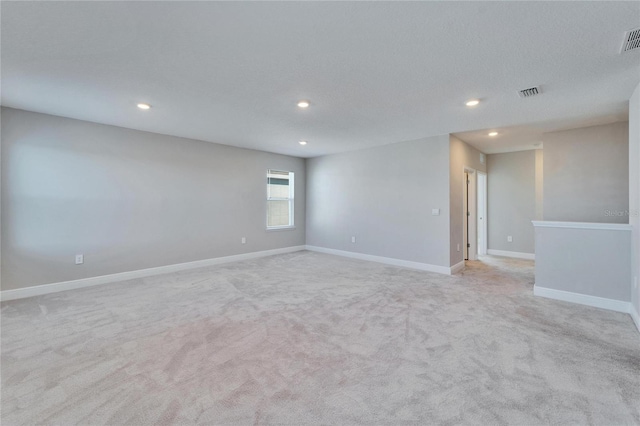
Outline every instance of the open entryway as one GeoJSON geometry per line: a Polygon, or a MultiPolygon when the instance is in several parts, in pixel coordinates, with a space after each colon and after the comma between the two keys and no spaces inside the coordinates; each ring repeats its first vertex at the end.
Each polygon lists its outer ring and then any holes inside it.
{"type": "Polygon", "coordinates": [[[463,195],[463,244],[464,260],[477,260],[478,255],[482,255],[487,254],[487,174],[465,166],[463,181],[464,186],[463,195]]]}
{"type": "Polygon", "coordinates": [[[488,238],[487,227],[487,174],[479,171],[477,173],[477,249],[478,255],[486,255],[487,253],[488,238]]]}
{"type": "Polygon", "coordinates": [[[464,183],[463,200],[463,244],[464,260],[477,260],[477,203],[476,199],[477,175],[476,170],[465,167],[463,185],[464,183]]]}

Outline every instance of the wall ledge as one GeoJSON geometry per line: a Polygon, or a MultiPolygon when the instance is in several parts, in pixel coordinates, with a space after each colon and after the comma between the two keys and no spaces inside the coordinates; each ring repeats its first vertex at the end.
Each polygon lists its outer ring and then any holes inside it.
{"type": "Polygon", "coordinates": [[[292,246],[290,247],[254,252],[182,263],[125,272],[99,276],[69,281],[47,284],[15,289],[0,291],[0,301],[6,301],[48,294],[99,285],[119,282],[185,270],[192,269],[238,261],[246,260],[304,250],[306,246],[292,246]]]}
{"type": "Polygon", "coordinates": [[[327,248],[307,245],[306,250],[345,257],[397,266],[431,272],[434,272],[447,275],[451,275],[458,271],[452,272],[453,268],[459,268],[459,263],[452,267],[448,267],[417,262],[409,261],[398,259],[378,256],[360,253],[327,248]]]}
{"type": "Polygon", "coordinates": [[[613,223],[570,222],[560,221],[532,221],[534,227],[564,228],[583,229],[611,230],[622,231],[631,231],[633,227],[629,224],[613,223]]]}

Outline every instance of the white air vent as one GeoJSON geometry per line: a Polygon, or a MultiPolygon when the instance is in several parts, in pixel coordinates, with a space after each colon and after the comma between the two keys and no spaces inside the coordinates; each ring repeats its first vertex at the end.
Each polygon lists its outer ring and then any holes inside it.
{"type": "Polygon", "coordinates": [[[518,93],[521,98],[525,98],[530,97],[537,95],[541,93],[541,91],[540,87],[536,86],[537,87],[526,88],[528,89],[519,90],[518,93]]]}
{"type": "Polygon", "coordinates": [[[621,53],[640,48],[640,28],[635,28],[637,29],[630,30],[626,32],[623,44],[621,49],[621,53]]]}

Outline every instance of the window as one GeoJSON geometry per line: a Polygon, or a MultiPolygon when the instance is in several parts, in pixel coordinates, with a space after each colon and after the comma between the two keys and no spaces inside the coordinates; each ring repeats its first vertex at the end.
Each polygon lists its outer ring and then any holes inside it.
{"type": "Polygon", "coordinates": [[[267,229],[290,228],[294,226],[294,173],[285,171],[268,170],[267,177],[267,229]]]}

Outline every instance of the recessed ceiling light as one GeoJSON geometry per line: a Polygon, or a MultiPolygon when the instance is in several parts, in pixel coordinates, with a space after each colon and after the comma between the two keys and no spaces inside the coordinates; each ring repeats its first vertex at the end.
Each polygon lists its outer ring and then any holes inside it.
{"type": "Polygon", "coordinates": [[[144,110],[147,110],[151,108],[151,105],[150,105],[146,103],[139,103],[138,102],[137,107],[144,110]]]}
{"type": "Polygon", "coordinates": [[[309,101],[304,100],[297,102],[297,106],[301,108],[305,108],[309,107],[310,104],[309,101]]]}
{"type": "Polygon", "coordinates": [[[491,132],[487,134],[492,137],[499,135],[498,134],[498,132],[494,131],[491,132]]]}
{"type": "Polygon", "coordinates": [[[466,106],[473,107],[478,105],[480,101],[477,99],[471,99],[466,102],[466,106]]]}
{"type": "Polygon", "coordinates": [[[299,144],[302,145],[306,145],[307,143],[307,141],[306,141],[302,140],[304,141],[299,141],[299,144]]]}

